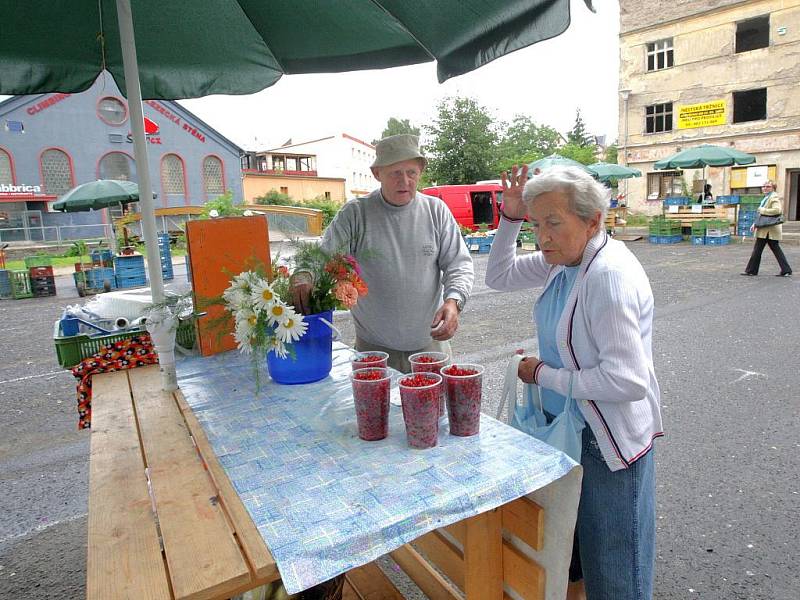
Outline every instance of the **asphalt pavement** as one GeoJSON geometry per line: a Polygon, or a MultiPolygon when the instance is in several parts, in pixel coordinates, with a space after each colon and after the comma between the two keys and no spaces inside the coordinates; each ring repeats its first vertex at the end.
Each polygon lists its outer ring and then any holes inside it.
{"type": "MultiPolygon", "coordinates": [[[[773,278],[778,269],[769,251],[765,251],[760,277],[740,277],[752,245],[740,243],[722,247],[662,246],[639,241],[628,244],[647,269],[655,295],[654,354],[661,391],[666,437],[656,441],[658,534],[655,598],[665,600],[684,598],[770,600],[795,600],[799,597],[800,515],[800,278],[773,278]]],[[[76,430],[75,379],[55,362],[52,325],[65,305],[79,301],[70,277],[58,277],[58,297],[0,302],[0,599],[77,599],[85,597],[89,431],[76,430]]],[[[517,347],[536,352],[535,332],[530,317],[538,290],[501,294],[483,285],[487,255],[475,255],[476,287],[463,315],[454,348],[459,359],[486,365],[485,412],[494,416],[507,360],[517,347]]],[[[348,313],[335,316],[348,342],[354,334],[348,313]]],[[[784,248],[794,269],[800,268],[800,247],[784,248]]],[[[175,265],[176,277],[186,280],[183,265],[175,265]]],[[[395,577],[390,562],[383,565],[395,577]]]]}

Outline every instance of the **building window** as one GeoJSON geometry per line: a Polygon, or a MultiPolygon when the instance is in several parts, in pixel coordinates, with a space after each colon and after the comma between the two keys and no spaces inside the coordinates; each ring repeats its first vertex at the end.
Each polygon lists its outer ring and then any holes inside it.
{"type": "Polygon", "coordinates": [[[0,149],[0,184],[10,185],[14,185],[11,157],[5,150],[0,149]]]}
{"type": "Polygon", "coordinates": [[[98,170],[98,175],[100,179],[113,179],[120,180],[137,181],[135,162],[131,157],[122,152],[109,152],[100,159],[98,170]]]}
{"type": "Polygon", "coordinates": [[[663,171],[663,172],[648,173],[648,200],[656,200],[672,196],[679,196],[683,195],[683,186],[682,171],[663,171]]]}
{"type": "Polygon", "coordinates": [[[112,125],[122,125],[127,119],[127,107],[122,101],[114,97],[104,97],[98,102],[97,109],[97,116],[106,123],[112,125]]]}
{"type": "Polygon", "coordinates": [[[647,72],[655,71],[673,67],[674,61],[673,40],[670,38],[652,42],[647,44],[647,72]]]}
{"type": "Polygon", "coordinates": [[[285,170],[285,157],[281,156],[272,156],[272,165],[273,170],[285,170]]]}
{"type": "Polygon", "coordinates": [[[736,34],[736,53],[745,52],[761,48],[765,48],[769,46],[769,31],[770,23],[769,14],[737,23],[736,34]]]}
{"type": "Polygon", "coordinates": [[[330,201],[331,199],[331,192],[329,191],[325,191],[324,193],[324,197],[326,201],[330,201]]]}
{"type": "Polygon", "coordinates": [[[184,169],[183,162],[177,154],[166,154],[162,160],[161,165],[161,183],[165,194],[185,195],[185,188],[184,169]]]}
{"type": "Polygon", "coordinates": [[[669,102],[667,103],[657,104],[646,107],[646,133],[655,133],[667,131],[671,131],[673,127],[672,123],[673,119],[673,104],[669,102]]]}
{"type": "Polygon", "coordinates": [[[43,186],[45,193],[53,195],[61,195],[70,190],[73,186],[73,176],[70,161],[66,153],[60,150],[51,148],[42,152],[40,165],[43,179],[43,186]]]}
{"type": "Polygon", "coordinates": [[[6,131],[19,134],[24,133],[24,125],[21,121],[11,120],[6,120],[5,127],[6,131]]]}
{"type": "Polygon", "coordinates": [[[207,197],[214,197],[224,193],[223,165],[221,160],[215,156],[206,156],[203,160],[203,180],[204,190],[207,197]]]}
{"type": "Polygon", "coordinates": [[[284,186],[281,186],[280,189],[280,193],[287,196],[289,192],[288,187],[284,186]]]}
{"type": "Polygon", "coordinates": [[[761,88],[752,90],[733,92],[733,103],[734,107],[733,122],[736,123],[760,120],[765,120],[767,117],[766,105],[767,101],[767,92],[766,88],[761,88]]]}

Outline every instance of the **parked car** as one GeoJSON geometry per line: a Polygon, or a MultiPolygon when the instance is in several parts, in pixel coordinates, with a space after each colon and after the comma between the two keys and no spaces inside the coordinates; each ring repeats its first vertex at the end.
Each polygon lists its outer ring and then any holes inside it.
{"type": "Polygon", "coordinates": [[[499,211],[502,201],[502,186],[494,183],[481,183],[465,185],[446,185],[423,188],[422,193],[439,198],[446,204],[459,224],[469,228],[474,231],[484,225],[491,229],[497,228],[499,220],[499,211]]]}

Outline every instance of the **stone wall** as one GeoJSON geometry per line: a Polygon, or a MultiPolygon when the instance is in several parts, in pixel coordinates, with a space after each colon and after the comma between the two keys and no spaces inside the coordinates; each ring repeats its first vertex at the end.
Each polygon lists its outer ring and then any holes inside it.
{"type": "Polygon", "coordinates": [[[652,26],[695,15],[717,8],[739,4],[747,4],[742,0],[706,0],[702,1],[694,0],[620,0],[620,33],[624,34],[639,29],[652,26]]]}

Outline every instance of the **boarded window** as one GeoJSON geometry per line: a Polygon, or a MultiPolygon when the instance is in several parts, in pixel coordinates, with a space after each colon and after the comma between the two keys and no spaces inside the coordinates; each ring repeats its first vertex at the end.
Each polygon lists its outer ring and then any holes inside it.
{"type": "Polygon", "coordinates": [[[673,130],[673,104],[669,102],[648,106],[645,108],[646,114],[646,133],[655,133],[673,130]]]}
{"type": "Polygon", "coordinates": [[[767,117],[767,92],[766,87],[752,90],[733,92],[733,99],[734,109],[733,122],[736,123],[760,120],[765,120],[767,117]]]}
{"type": "Polygon", "coordinates": [[[652,42],[647,44],[647,72],[659,70],[673,67],[674,59],[673,40],[670,38],[652,42]]]}
{"type": "Polygon", "coordinates": [[[0,184],[10,185],[14,185],[11,163],[11,156],[5,151],[0,148],[0,184]]]}
{"type": "Polygon", "coordinates": [[[765,48],[769,46],[769,33],[770,23],[769,14],[737,23],[736,36],[736,53],[745,52],[761,48],[765,48]]]}
{"type": "Polygon", "coordinates": [[[73,187],[73,179],[71,167],[69,159],[66,153],[57,149],[48,149],[42,153],[41,160],[41,170],[43,177],[43,185],[45,193],[58,196],[63,194],[68,191],[73,187]]]}
{"type": "Polygon", "coordinates": [[[218,158],[214,156],[206,156],[203,160],[203,180],[204,190],[207,197],[217,196],[224,193],[223,174],[223,168],[222,161],[218,158]]]}
{"type": "Polygon", "coordinates": [[[102,157],[99,164],[99,179],[112,179],[133,181],[137,181],[135,163],[133,159],[124,153],[120,152],[110,152],[102,157]]]}
{"type": "Polygon", "coordinates": [[[162,187],[165,194],[185,195],[185,190],[184,169],[183,162],[177,154],[166,154],[162,160],[161,165],[161,177],[162,187]]]}

